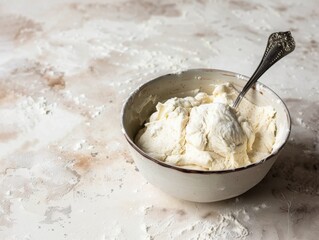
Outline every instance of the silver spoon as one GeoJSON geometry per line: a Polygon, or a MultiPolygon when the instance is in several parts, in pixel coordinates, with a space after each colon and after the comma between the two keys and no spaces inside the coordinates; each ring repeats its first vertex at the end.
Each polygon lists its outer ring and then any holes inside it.
{"type": "Polygon", "coordinates": [[[258,67],[257,68],[236,99],[233,104],[233,108],[237,108],[245,94],[270,67],[282,58],[292,52],[295,48],[295,42],[289,30],[286,32],[278,32],[272,33],[269,37],[266,49],[262,59],[258,67]]]}

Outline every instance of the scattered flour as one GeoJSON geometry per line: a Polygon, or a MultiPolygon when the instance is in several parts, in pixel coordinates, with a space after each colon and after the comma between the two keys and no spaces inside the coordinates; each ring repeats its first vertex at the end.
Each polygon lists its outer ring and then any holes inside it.
{"type": "MultiPolygon", "coordinates": [[[[237,214],[227,213],[223,214],[219,213],[212,217],[204,218],[200,218],[196,216],[190,216],[182,210],[168,209],[160,209],[152,206],[145,209],[144,213],[145,217],[145,223],[144,227],[147,238],[155,240],[158,239],[190,239],[203,240],[210,239],[214,240],[221,239],[245,239],[249,234],[248,230],[238,219],[237,214]]],[[[244,217],[241,221],[247,221],[250,219],[246,211],[244,217]]]]}

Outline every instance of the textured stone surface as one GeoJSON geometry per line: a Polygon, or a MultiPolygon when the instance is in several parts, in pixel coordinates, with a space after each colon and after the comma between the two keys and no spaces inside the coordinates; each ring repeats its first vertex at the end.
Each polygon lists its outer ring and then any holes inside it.
{"type": "Polygon", "coordinates": [[[95,1],[2,1],[0,7],[0,239],[7,239],[319,239],[319,86],[318,81],[319,55],[319,6],[317,1],[204,1],[153,1],[149,0],[95,1]],[[146,182],[138,172],[129,154],[120,131],[120,111],[123,101],[135,87],[159,75],[191,68],[218,68],[251,75],[260,60],[269,33],[290,29],[296,41],[296,51],[280,62],[262,77],[261,81],[277,92],[285,101],[291,113],[292,121],[292,133],[288,143],[270,172],[264,180],[250,191],[237,198],[210,204],[198,204],[177,200],[161,192],[146,182]]]}

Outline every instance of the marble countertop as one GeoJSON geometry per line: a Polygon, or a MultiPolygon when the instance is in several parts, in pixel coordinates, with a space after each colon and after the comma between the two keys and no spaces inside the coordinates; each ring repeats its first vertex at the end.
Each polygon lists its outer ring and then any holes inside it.
{"type": "Polygon", "coordinates": [[[85,0],[77,1],[19,1],[14,0],[0,2],[0,180],[0,239],[99,239],[271,239],[318,239],[319,227],[319,57],[319,7],[317,1],[246,1],[167,0],[159,1],[144,0],[98,1],[85,0]],[[296,42],[296,50],[264,75],[261,81],[277,92],[285,101],[291,113],[292,121],[292,132],[288,143],[270,172],[262,182],[246,193],[236,198],[209,204],[192,203],[172,198],[146,182],[135,166],[120,130],[120,112],[123,101],[137,86],[157,76],[192,68],[218,68],[251,75],[260,59],[270,32],[291,30],[296,42]]]}

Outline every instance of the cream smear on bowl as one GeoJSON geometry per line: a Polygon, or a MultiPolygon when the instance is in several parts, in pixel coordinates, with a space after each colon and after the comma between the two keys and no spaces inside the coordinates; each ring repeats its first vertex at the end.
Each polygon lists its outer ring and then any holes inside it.
{"type": "Polygon", "coordinates": [[[163,102],[159,102],[156,106],[156,110],[150,117],[143,128],[139,131],[135,139],[136,144],[146,153],[153,157],[166,163],[187,168],[210,170],[227,170],[242,167],[259,161],[271,154],[276,138],[276,113],[273,107],[269,106],[258,106],[244,99],[238,111],[230,107],[238,93],[230,83],[215,85],[211,95],[203,92],[199,92],[194,96],[180,98],[174,97],[163,102]]]}

